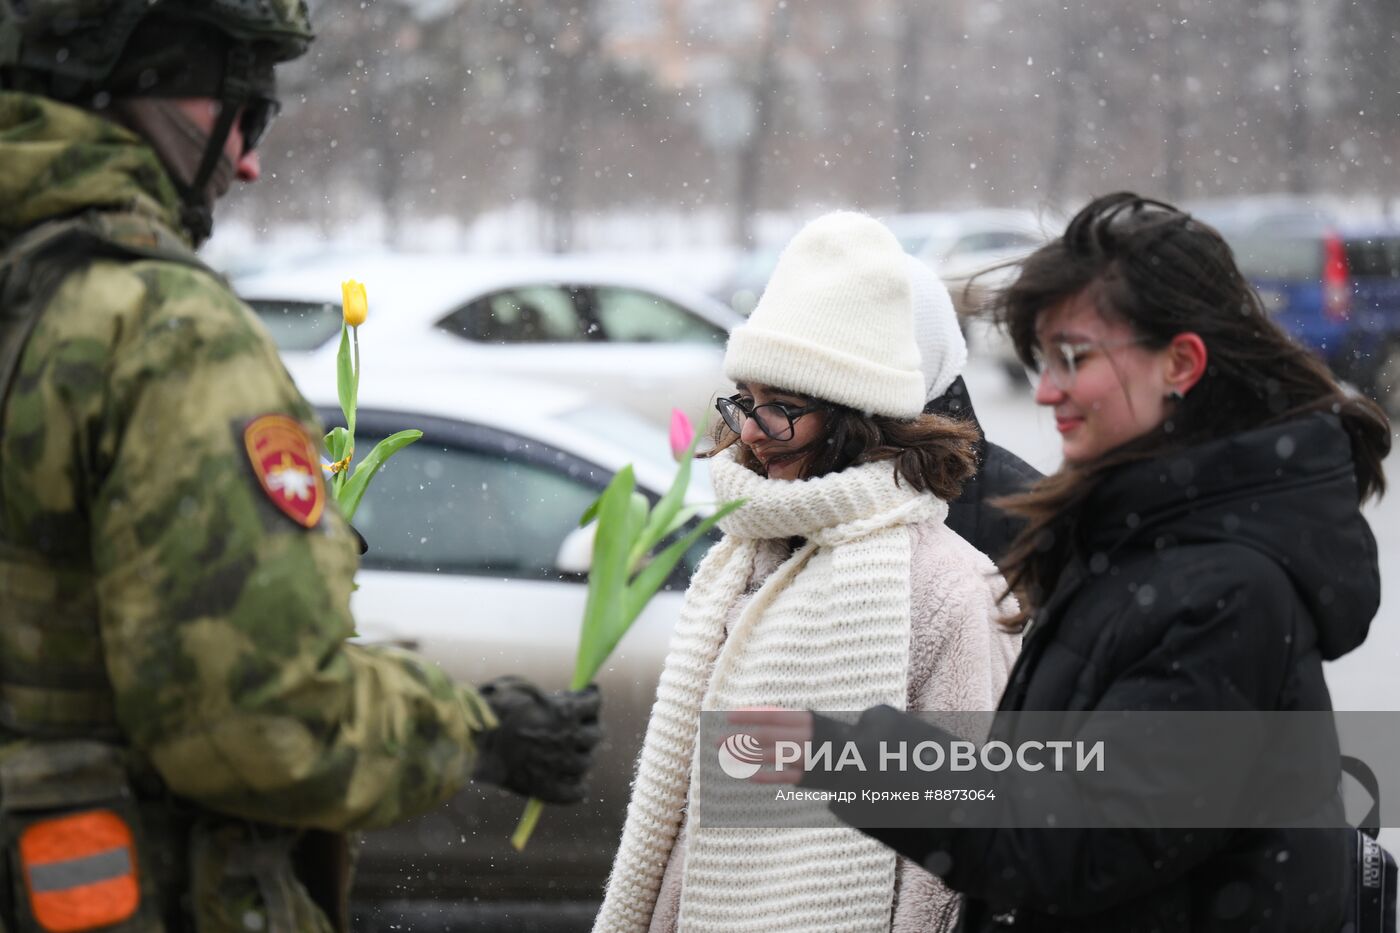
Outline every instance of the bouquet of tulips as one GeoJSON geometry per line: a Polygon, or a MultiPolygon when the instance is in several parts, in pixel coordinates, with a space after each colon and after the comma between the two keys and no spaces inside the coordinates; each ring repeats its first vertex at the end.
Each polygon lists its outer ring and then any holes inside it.
{"type": "Polygon", "coordinates": [[[400,431],[380,441],[352,471],[350,466],[354,453],[354,440],[360,369],[358,329],[367,319],[367,297],[364,284],[351,280],[342,283],[343,317],[341,340],[337,360],[337,379],[338,397],[347,426],[333,428],[324,438],[332,462],[324,468],[331,473],[331,492],[347,522],[352,519],[370,482],[380,467],[397,452],[420,438],[423,432],[415,429],[400,431]]]}
{"type": "MultiPolygon", "coordinates": [[[[671,449],[679,464],[672,486],[652,508],[646,497],[635,489],[634,471],[630,464],[619,471],[597,500],[582,514],[580,527],[597,520],[578,654],[570,689],[579,691],[592,682],[604,663],[689,547],[724,517],[742,505],[745,500],[734,500],[723,504],[684,535],[652,555],[654,549],[698,514],[699,507],[684,505],[698,437],[684,413],[673,409],[670,436],[671,449]]],[[[516,850],[523,849],[531,835],[543,809],[542,801],[531,799],[510,841],[516,850]]]]}

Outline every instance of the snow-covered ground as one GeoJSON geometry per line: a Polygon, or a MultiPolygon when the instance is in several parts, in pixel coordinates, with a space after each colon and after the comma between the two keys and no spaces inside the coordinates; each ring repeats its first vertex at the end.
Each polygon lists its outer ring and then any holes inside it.
{"type": "MultiPolygon", "coordinates": [[[[1367,515],[1378,542],[1383,581],[1381,607],[1365,644],[1350,655],[1327,665],[1326,673],[1335,708],[1342,710],[1371,710],[1400,711],[1400,599],[1395,590],[1400,584],[1400,452],[1387,462],[1392,491],[1389,496],[1367,507],[1367,515]]],[[[1034,404],[1028,387],[1011,385],[999,370],[984,360],[972,359],[965,376],[978,415],[989,437],[1045,472],[1055,469],[1060,462],[1059,441],[1051,415],[1034,404]]]]}

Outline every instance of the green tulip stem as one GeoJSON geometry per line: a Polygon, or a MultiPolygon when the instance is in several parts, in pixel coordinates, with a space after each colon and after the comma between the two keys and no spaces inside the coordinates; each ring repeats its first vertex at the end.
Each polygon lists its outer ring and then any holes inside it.
{"type": "Polygon", "coordinates": [[[527,801],[525,809],[515,830],[511,837],[511,844],[516,851],[522,851],[530,838],[544,809],[544,803],[538,799],[532,798],[527,801]]]}

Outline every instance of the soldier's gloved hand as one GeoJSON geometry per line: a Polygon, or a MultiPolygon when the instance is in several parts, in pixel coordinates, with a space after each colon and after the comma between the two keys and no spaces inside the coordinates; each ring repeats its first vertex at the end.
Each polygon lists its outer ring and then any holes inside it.
{"type": "Polygon", "coordinates": [[[547,694],[519,677],[504,677],[486,684],[479,692],[498,718],[498,727],[484,733],[478,741],[478,762],[474,779],[492,783],[518,794],[557,804],[577,803],[585,797],[584,780],[602,733],[598,719],[600,696],[596,685],[581,691],[564,691],[547,694]]]}

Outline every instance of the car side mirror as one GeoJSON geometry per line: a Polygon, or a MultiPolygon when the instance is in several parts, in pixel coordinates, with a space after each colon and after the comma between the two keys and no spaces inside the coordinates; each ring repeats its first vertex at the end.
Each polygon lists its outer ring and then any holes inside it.
{"type": "Polygon", "coordinates": [[[560,546],[555,561],[555,569],[563,574],[586,576],[591,567],[596,529],[596,522],[591,522],[586,526],[574,529],[566,536],[560,546]]]}

